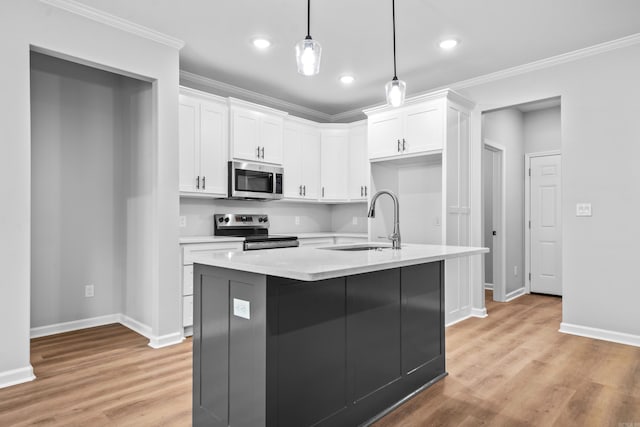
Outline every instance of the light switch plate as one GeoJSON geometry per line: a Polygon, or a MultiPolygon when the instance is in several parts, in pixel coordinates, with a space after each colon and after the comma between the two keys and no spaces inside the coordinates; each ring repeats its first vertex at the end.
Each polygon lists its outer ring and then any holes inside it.
{"type": "Polygon", "coordinates": [[[179,216],[179,227],[181,228],[185,228],[186,226],[186,216],[179,216]]]}
{"type": "Polygon", "coordinates": [[[250,301],[243,300],[234,298],[233,301],[233,314],[238,317],[246,319],[250,319],[250,301]]]}
{"type": "Polygon", "coordinates": [[[591,203],[577,203],[576,206],[576,216],[581,217],[591,217],[592,215],[592,207],[591,203]]]}

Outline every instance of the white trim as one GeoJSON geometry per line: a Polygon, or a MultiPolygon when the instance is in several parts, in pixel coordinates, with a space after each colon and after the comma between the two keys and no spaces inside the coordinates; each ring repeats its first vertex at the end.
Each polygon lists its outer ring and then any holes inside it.
{"type": "Polygon", "coordinates": [[[493,291],[494,287],[494,284],[490,283],[486,283],[484,284],[484,288],[485,290],[489,290],[493,291]]]}
{"type": "Polygon", "coordinates": [[[212,79],[181,70],[180,75],[181,85],[184,86],[184,82],[188,82],[201,85],[223,93],[228,96],[235,96],[261,104],[270,104],[289,112],[293,112],[314,118],[321,121],[332,122],[332,116],[328,114],[279,99],[212,79]]]}
{"type": "Polygon", "coordinates": [[[517,298],[522,296],[526,294],[524,285],[523,287],[522,287],[511,292],[505,295],[505,301],[503,302],[509,302],[514,300],[517,298]]]}
{"type": "MultiPolygon", "coordinates": [[[[500,247],[499,260],[501,268],[497,270],[499,280],[496,282],[496,269],[494,268],[494,285],[492,289],[494,293],[493,296],[495,301],[506,302],[506,282],[507,278],[506,269],[506,214],[506,200],[507,152],[506,147],[502,145],[485,138],[482,142],[482,149],[484,150],[486,145],[490,151],[501,152],[501,184],[500,207],[500,230],[497,230],[500,237],[500,247]]],[[[482,226],[484,231],[484,184],[483,182],[481,191],[482,193],[481,199],[482,207],[482,226]]],[[[484,171],[482,165],[482,179],[484,179],[484,171]]],[[[480,163],[483,165],[482,158],[480,163]]]]}
{"type": "Polygon", "coordinates": [[[110,314],[112,315],[107,315],[73,321],[59,323],[38,327],[30,328],[30,338],[35,338],[73,331],[83,329],[111,324],[120,322],[120,314],[110,314]]]}
{"type": "Polygon", "coordinates": [[[149,346],[155,349],[166,347],[177,344],[180,344],[184,339],[183,332],[177,332],[173,333],[160,336],[155,336],[150,338],[149,346]]]}
{"type": "Polygon", "coordinates": [[[529,153],[525,153],[524,179],[525,189],[524,233],[525,237],[525,266],[524,270],[525,292],[530,294],[531,290],[531,282],[529,278],[531,271],[531,262],[530,258],[531,246],[531,230],[528,225],[531,218],[530,212],[531,196],[531,191],[530,187],[531,183],[531,178],[529,174],[529,171],[531,167],[531,158],[557,155],[561,155],[561,150],[553,150],[549,151],[529,153]]]}
{"type": "Polygon", "coordinates": [[[173,48],[179,50],[185,46],[185,42],[181,40],[167,35],[154,30],[97,9],[88,6],[73,0],[39,0],[45,4],[54,7],[121,30],[153,41],[173,48]]]}
{"type": "Polygon", "coordinates": [[[456,89],[460,89],[480,85],[515,76],[577,60],[614,50],[634,45],[640,43],[640,32],[635,34],[566,53],[554,56],[548,58],[517,66],[458,82],[449,86],[456,89]]]}
{"type": "Polygon", "coordinates": [[[36,378],[34,374],[32,366],[28,364],[28,366],[21,368],[0,372],[0,389],[27,382],[34,380],[36,378]]]}
{"type": "Polygon", "coordinates": [[[488,317],[488,313],[486,307],[484,308],[472,308],[471,311],[471,317],[484,318],[488,317]]]}
{"type": "Polygon", "coordinates": [[[562,322],[560,326],[559,332],[567,334],[580,336],[595,339],[618,343],[639,347],[640,347],[640,335],[636,335],[614,331],[590,327],[562,322]]]}
{"type": "Polygon", "coordinates": [[[137,333],[151,340],[152,334],[152,329],[151,327],[136,320],[128,316],[123,314],[119,314],[119,323],[137,333]]]}

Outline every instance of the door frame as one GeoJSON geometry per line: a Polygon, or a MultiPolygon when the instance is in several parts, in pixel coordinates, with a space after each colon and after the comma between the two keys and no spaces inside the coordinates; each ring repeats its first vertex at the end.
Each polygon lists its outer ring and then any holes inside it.
{"type": "MultiPolygon", "coordinates": [[[[499,212],[497,212],[499,216],[497,223],[499,225],[497,230],[498,238],[494,247],[494,252],[493,297],[494,301],[506,302],[506,202],[505,198],[506,192],[506,157],[507,151],[506,147],[487,139],[483,139],[482,150],[487,149],[491,151],[500,153],[500,167],[501,165],[499,212]]],[[[483,181],[482,186],[481,208],[483,213],[483,229],[486,218],[484,218],[485,197],[484,190],[484,183],[483,181]]],[[[482,180],[484,181],[484,166],[482,161],[482,180]]],[[[483,232],[483,246],[485,243],[483,232]]],[[[495,219],[496,212],[492,213],[495,219]]],[[[483,272],[483,285],[485,279],[483,272]]]]}
{"type": "MultiPolygon", "coordinates": [[[[531,216],[530,212],[531,204],[531,187],[530,189],[531,181],[530,171],[531,163],[531,159],[537,157],[542,157],[559,155],[562,162],[562,154],[561,150],[553,150],[548,151],[529,153],[525,153],[524,177],[525,183],[525,219],[524,223],[525,245],[525,294],[531,294],[531,262],[530,258],[531,252],[531,233],[530,224],[531,216]]],[[[562,176],[561,174],[560,179],[562,184],[562,176]]]]}

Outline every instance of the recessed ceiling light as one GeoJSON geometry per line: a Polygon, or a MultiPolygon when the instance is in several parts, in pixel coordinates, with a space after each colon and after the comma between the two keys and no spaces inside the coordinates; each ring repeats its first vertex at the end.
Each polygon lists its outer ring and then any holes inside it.
{"type": "Polygon", "coordinates": [[[253,44],[256,48],[260,49],[264,49],[268,48],[271,44],[272,43],[268,40],[264,38],[256,38],[253,40],[253,44]]]}
{"type": "Polygon", "coordinates": [[[348,85],[353,83],[355,79],[353,76],[349,75],[344,75],[340,77],[340,81],[344,84],[348,85]]]}
{"type": "Polygon", "coordinates": [[[442,41],[441,41],[439,45],[441,49],[451,49],[455,47],[459,44],[458,40],[454,39],[447,39],[442,41]]]}

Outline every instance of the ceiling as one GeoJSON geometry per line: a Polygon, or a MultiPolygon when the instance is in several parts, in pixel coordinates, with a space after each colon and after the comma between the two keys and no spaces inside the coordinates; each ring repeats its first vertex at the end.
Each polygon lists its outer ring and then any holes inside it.
{"type": "MultiPolygon", "coordinates": [[[[186,43],[180,54],[181,70],[311,109],[326,117],[384,103],[384,84],[393,77],[391,1],[353,0],[315,0],[311,2],[311,36],[323,46],[320,75],[310,77],[301,76],[296,71],[294,45],[306,35],[306,0],[78,0],[79,2],[182,40],[186,43]],[[259,51],[250,43],[256,35],[271,39],[272,45],[267,51],[259,51]],[[339,77],[346,73],[354,74],[356,81],[348,87],[340,83],[339,77]]],[[[407,82],[407,95],[422,93],[460,81],[617,39],[640,32],[640,0],[396,0],[396,8],[398,77],[407,82]],[[460,45],[452,51],[444,51],[438,47],[438,41],[450,37],[460,39],[460,45]]]]}

